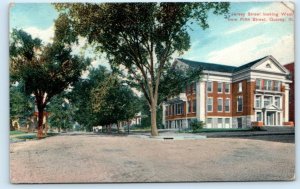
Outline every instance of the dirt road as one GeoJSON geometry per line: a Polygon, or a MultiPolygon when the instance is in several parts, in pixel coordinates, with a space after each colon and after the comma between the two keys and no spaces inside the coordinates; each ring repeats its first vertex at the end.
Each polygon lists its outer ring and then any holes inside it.
{"type": "Polygon", "coordinates": [[[174,182],[183,181],[187,182],[192,181],[244,181],[267,180],[291,180],[294,178],[295,162],[295,145],[292,143],[285,143],[250,139],[228,138],[213,138],[198,140],[173,140],[164,141],[131,137],[122,137],[94,135],[83,135],[71,136],[66,135],[47,138],[45,140],[14,143],[10,145],[10,174],[12,183],[69,183],[74,182],[78,183],[95,182],[174,182]]]}

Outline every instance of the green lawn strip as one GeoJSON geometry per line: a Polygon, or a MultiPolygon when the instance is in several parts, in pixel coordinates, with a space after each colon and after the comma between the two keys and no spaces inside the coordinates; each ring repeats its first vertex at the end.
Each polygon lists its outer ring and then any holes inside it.
{"type": "Polygon", "coordinates": [[[17,131],[10,131],[10,135],[14,135],[27,134],[26,132],[15,130],[17,131]]]}
{"type": "Polygon", "coordinates": [[[177,132],[184,133],[202,133],[219,132],[243,132],[260,131],[265,131],[265,129],[261,128],[260,129],[248,128],[244,128],[240,129],[236,128],[227,129],[223,128],[202,128],[204,129],[195,130],[197,131],[187,130],[182,130],[177,132]]]}
{"type": "MultiPolygon", "coordinates": [[[[36,133],[29,133],[31,134],[17,136],[13,138],[15,138],[25,140],[36,140],[37,138],[36,133]]],[[[47,133],[47,136],[42,137],[45,138],[58,135],[58,133],[47,133]]]]}

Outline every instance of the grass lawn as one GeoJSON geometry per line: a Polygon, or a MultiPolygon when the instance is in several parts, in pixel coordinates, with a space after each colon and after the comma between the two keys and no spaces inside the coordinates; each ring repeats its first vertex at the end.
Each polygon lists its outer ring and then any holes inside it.
{"type": "MultiPolygon", "coordinates": [[[[37,134],[35,133],[28,133],[20,131],[10,131],[11,140],[18,140],[18,139],[23,141],[28,140],[36,140],[37,138],[37,134]]],[[[47,136],[43,137],[45,138],[58,135],[58,133],[47,133],[47,136]]]]}
{"type": "Polygon", "coordinates": [[[15,135],[26,134],[26,132],[16,130],[14,131],[10,131],[10,135],[15,135]]]}
{"type": "Polygon", "coordinates": [[[195,130],[197,131],[187,130],[179,131],[177,132],[188,133],[201,133],[218,132],[239,132],[243,131],[247,132],[252,131],[263,131],[266,129],[261,128],[258,130],[259,129],[249,128],[226,128],[228,129],[224,128],[202,128],[204,129],[195,130]]]}

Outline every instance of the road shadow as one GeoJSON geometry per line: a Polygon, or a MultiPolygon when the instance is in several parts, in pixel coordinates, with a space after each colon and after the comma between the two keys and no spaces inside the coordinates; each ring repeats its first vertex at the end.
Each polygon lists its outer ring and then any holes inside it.
{"type": "Polygon", "coordinates": [[[245,139],[258,140],[269,141],[276,142],[287,143],[291,143],[295,144],[295,135],[293,134],[289,134],[291,135],[270,135],[254,136],[244,136],[230,137],[227,138],[236,138],[245,139]]]}

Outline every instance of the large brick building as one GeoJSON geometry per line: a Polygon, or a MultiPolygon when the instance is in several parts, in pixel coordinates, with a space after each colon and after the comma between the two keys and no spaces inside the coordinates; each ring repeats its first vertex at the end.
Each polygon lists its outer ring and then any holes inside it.
{"type": "Polygon", "coordinates": [[[183,69],[187,67],[197,67],[201,66],[203,70],[203,75],[199,81],[188,85],[183,93],[175,97],[169,99],[163,105],[163,123],[166,128],[187,128],[192,120],[196,119],[200,121],[205,121],[205,128],[242,128],[249,127],[254,122],[260,122],[264,125],[282,125],[289,120],[289,84],[292,82],[287,78],[289,71],[285,68],[272,56],[267,56],[238,67],[192,61],[184,59],[175,59],[174,65],[183,69]]]}
{"type": "Polygon", "coordinates": [[[290,85],[290,90],[289,107],[289,121],[295,122],[295,113],[294,115],[295,108],[295,87],[294,83],[295,79],[295,70],[294,63],[290,63],[283,66],[288,70],[289,70],[290,74],[290,79],[292,82],[290,85]]]}

